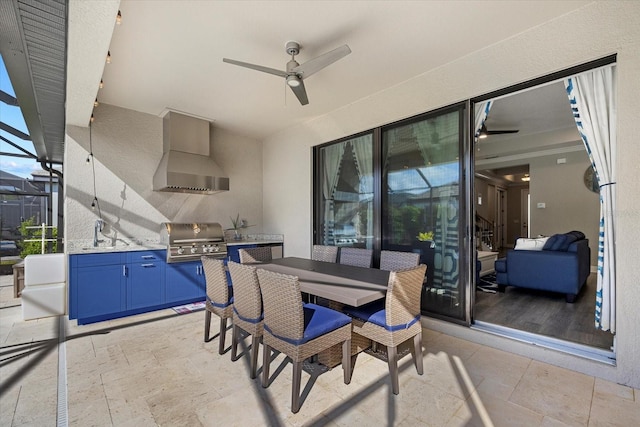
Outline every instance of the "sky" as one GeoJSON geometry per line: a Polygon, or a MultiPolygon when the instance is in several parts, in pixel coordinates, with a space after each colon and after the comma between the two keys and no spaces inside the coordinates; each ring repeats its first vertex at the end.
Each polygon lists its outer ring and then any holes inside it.
{"type": "MultiPolygon", "coordinates": [[[[31,172],[35,170],[41,170],[41,166],[35,161],[31,159],[0,155],[0,170],[18,176],[25,178],[31,178],[31,172]]],[[[8,105],[0,101],[0,120],[6,124],[11,126],[29,135],[28,130],[19,107],[8,105]]],[[[15,93],[11,84],[2,56],[0,54],[0,89],[5,92],[15,97],[15,93]]],[[[0,135],[34,154],[35,152],[33,145],[30,141],[24,141],[7,132],[0,130],[0,135]]],[[[0,152],[15,153],[21,152],[4,141],[0,139],[0,152]]]]}

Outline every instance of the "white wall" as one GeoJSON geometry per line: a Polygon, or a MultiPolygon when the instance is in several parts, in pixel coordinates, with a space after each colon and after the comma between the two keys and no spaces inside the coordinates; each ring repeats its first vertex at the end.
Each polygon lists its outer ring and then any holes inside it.
{"type": "MultiPolygon", "coordinates": [[[[606,368],[596,369],[596,374],[624,384],[640,387],[640,335],[636,333],[640,320],[640,287],[636,286],[640,271],[638,244],[640,238],[640,201],[635,190],[640,149],[636,136],[640,134],[640,122],[637,118],[637,96],[640,90],[640,2],[595,2],[566,15],[417,77],[390,89],[377,93],[334,112],[270,137],[264,144],[264,223],[266,228],[288,236],[287,255],[309,256],[311,241],[311,146],[329,141],[511,85],[615,53],[618,53],[618,125],[617,226],[617,278],[618,282],[617,305],[617,368],[612,370],[606,368]],[[286,191],[281,190],[286,182],[286,191]]],[[[562,359],[544,353],[539,358],[571,368],[589,372],[594,368],[581,361],[562,359]]]]}
{"type": "MultiPolygon", "coordinates": [[[[158,241],[161,222],[220,222],[225,229],[231,227],[230,217],[235,217],[237,212],[253,226],[248,232],[262,232],[262,144],[248,138],[235,136],[214,127],[211,138],[211,152],[216,161],[230,178],[230,191],[209,195],[154,192],[152,188],[153,175],[162,156],[162,118],[105,104],[96,109],[92,132],[92,141],[96,172],[96,190],[103,217],[110,226],[108,236],[127,240],[158,241]]],[[[68,240],[93,239],[93,226],[98,210],[92,211],[90,206],[93,199],[93,181],[91,164],[86,162],[89,151],[89,129],[69,125],[67,131],[65,167],[65,235],[68,240]]]]}

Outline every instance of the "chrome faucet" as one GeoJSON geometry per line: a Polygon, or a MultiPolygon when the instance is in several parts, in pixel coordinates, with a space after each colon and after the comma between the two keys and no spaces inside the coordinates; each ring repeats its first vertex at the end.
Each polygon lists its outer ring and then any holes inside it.
{"type": "Polygon", "coordinates": [[[94,234],[93,247],[97,247],[99,242],[98,237],[98,232],[102,232],[104,225],[104,221],[101,219],[96,219],[94,226],[94,234]]]}

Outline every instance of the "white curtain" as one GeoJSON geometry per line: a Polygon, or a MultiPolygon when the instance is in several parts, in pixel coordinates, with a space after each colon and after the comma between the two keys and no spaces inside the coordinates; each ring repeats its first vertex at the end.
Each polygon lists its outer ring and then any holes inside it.
{"type": "Polygon", "coordinates": [[[323,148],[324,156],[323,163],[324,171],[323,189],[324,209],[324,234],[323,238],[324,244],[331,244],[329,237],[333,233],[334,221],[334,213],[333,196],[338,182],[340,165],[344,154],[345,143],[337,143],[323,148]]]}
{"type": "Polygon", "coordinates": [[[360,181],[360,194],[373,194],[373,172],[372,168],[373,162],[373,147],[371,135],[366,135],[364,136],[351,139],[353,153],[355,157],[359,173],[360,181]]]}
{"type": "Polygon", "coordinates": [[[614,214],[616,207],[616,129],[615,124],[617,119],[616,104],[616,78],[614,65],[598,69],[591,72],[571,77],[565,80],[566,89],[577,126],[597,177],[600,188],[600,219],[598,249],[598,264],[595,324],[597,328],[615,333],[615,313],[616,286],[615,275],[615,231],[614,214]]]}
{"type": "Polygon", "coordinates": [[[492,104],[492,101],[483,101],[474,104],[475,119],[474,122],[474,135],[477,137],[482,126],[485,121],[486,120],[492,104]]]}

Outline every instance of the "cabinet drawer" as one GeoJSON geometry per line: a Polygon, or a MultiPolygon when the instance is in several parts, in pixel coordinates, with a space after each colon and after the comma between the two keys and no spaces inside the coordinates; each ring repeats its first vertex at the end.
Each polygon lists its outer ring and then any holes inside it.
{"type": "Polygon", "coordinates": [[[126,262],[126,258],[123,253],[117,252],[112,253],[70,255],[70,268],[79,267],[86,267],[119,264],[126,262]]]}
{"type": "Polygon", "coordinates": [[[153,262],[156,261],[164,261],[166,258],[166,250],[151,250],[147,251],[133,251],[127,253],[127,261],[130,263],[153,262]]]}

